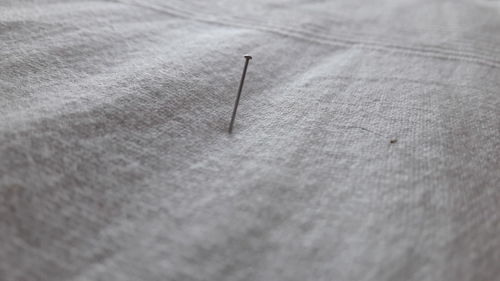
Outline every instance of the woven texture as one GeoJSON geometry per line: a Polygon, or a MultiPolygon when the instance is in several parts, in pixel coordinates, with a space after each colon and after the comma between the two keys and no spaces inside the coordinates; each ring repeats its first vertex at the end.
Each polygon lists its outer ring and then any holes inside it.
{"type": "Polygon", "coordinates": [[[460,0],[308,1],[300,0],[244,1],[118,0],[114,1],[0,0],[0,281],[168,280],[355,281],[463,281],[500,280],[500,0],[460,0]],[[246,52],[252,55],[232,135],[227,132],[246,52]]]}

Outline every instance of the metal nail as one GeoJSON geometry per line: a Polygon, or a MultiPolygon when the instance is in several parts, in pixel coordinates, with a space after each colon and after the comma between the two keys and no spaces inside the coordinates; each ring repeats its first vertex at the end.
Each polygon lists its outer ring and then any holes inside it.
{"type": "Polygon", "coordinates": [[[236,113],[240,98],[244,82],[249,61],[249,60],[253,58],[249,55],[244,55],[245,59],[246,59],[244,67],[243,72],[240,83],[237,96],[234,107],[230,124],[229,129],[229,133],[233,132],[232,131],[236,115],[236,113]]]}

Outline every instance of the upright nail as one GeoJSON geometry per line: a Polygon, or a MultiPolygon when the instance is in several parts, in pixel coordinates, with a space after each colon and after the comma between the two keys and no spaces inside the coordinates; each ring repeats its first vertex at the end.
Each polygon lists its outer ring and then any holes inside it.
{"type": "Polygon", "coordinates": [[[239,102],[244,82],[249,61],[249,60],[253,58],[249,55],[245,55],[244,57],[245,59],[245,63],[242,76],[241,79],[238,91],[237,96],[234,107],[230,124],[229,129],[229,133],[231,133],[233,128],[234,123],[239,102]]]}

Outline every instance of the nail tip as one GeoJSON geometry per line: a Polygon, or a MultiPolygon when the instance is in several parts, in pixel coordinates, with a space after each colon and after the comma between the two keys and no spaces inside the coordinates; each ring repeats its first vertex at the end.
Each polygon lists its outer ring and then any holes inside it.
{"type": "Polygon", "coordinates": [[[246,54],[243,56],[247,59],[252,59],[252,56],[248,54],[246,54]]]}

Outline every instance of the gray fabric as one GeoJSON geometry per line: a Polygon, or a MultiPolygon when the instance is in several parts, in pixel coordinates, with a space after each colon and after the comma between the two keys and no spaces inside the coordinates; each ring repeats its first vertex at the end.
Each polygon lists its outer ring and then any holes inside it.
{"type": "Polygon", "coordinates": [[[190,1],[130,0],[116,1],[0,0],[0,281],[69,280],[390,280],[500,280],[500,2],[483,0],[287,1],[190,1]],[[246,53],[252,54],[233,134],[226,133],[246,53]]]}

